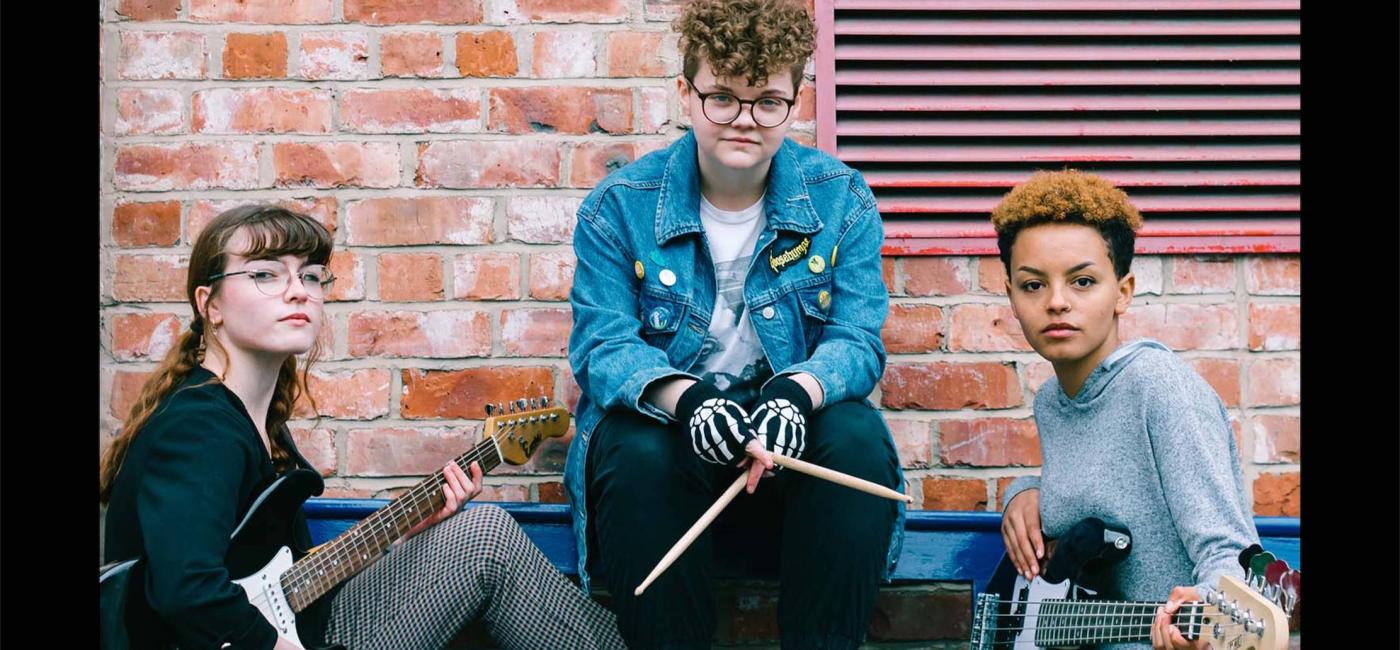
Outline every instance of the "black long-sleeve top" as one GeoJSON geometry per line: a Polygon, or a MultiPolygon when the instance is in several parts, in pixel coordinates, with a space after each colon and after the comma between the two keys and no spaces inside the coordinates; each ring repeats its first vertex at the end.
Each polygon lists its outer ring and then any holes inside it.
{"type": "MultiPolygon", "coordinates": [[[[132,441],[113,486],[105,523],[105,562],[145,557],[143,586],[147,603],[167,629],[161,631],[183,648],[218,648],[226,642],[237,648],[273,648],[278,635],[232,580],[224,565],[230,537],[258,494],[279,475],[243,402],[204,368],[196,368],[180,387],[167,396],[132,441]]],[[[301,550],[308,548],[310,539],[304,518],[298,516],[287,544],[301,550]]],[[[275,433],[299,466],[309,467],[284,429],[275,433]]]]}

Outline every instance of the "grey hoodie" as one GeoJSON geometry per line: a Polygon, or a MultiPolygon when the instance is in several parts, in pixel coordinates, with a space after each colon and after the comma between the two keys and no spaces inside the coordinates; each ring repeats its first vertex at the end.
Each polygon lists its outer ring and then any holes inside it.
{"type": "Polygon", "coordinates": [[[1043,531],[1051,538],[1064,534],[1076,522],[1091,515],[1127,526],[1133,537],[1133,551],[1112,571],[1101,597],[1165,602],[1173,586],[1214,587],[1221,574],[1245,578],[1236,557],[1259,538],[1246,509],[1236,443],[1224,406],[1215,391],[1183,360],[1157,341],[1143,339],[1123,344],[1094,369],[1075,398],[1068,397],[1053,377],[1035,395],[1034,414],[1042,444],[1042,477],[1021,477],[1004,492],[1006,503],[1026,488],[1041,488],[1040,514],[1043,531]]]}

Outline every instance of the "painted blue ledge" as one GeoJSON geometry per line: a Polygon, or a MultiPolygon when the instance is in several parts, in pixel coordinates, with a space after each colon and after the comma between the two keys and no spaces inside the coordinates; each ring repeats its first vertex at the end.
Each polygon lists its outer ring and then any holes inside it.
{"type": "MultiPolygon", "coordinates": [[[[1001,514],[991,512],[911,511],[907,512],[905,540],[893,579],[902,582],[925,581],[970,582],[975,593],[981,592],[1003,554],[1000,532],[1001,514]]],[[[521,524],[525,532],[563,574],[576,576],[578,569],[568,505],[508,502],[492,503],[506,510],[521,524]]],[[[364,517],[387,504],[386,499],[341,499],[319,498],[309,500],[304,507],[313,542],[319,544],[339,534],[364,517]]],[[[1300,570],[1300,519],[1291,517],[1254,517],[1264,548],[1300,570]]],[[[717,553],[716,574],[726,577],[775,577],[725,560],[742,554],[717,553]]],[[[716,545],[725,546],[724,530],[716,531],[716,545]]],[[[468,503],[467,509],[480,504],[468,503]]]]}

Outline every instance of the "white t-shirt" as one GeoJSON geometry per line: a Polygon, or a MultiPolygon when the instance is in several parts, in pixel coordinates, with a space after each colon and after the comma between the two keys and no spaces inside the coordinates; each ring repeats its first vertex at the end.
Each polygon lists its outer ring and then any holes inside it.
{"type": "Polygon", "coordinates": [[[717,294],[709,329],[696,364],[700,376],[715,383],[720,390],[731,391],[737,402],[747,403],[757,396],[759,389],[772,373],[750,318],[744,298],[743,290],[757,240],[766,225],[762,197],[749,207],[736,211],[720,210],[701,195],[699,213],[716,273],[717,294]]]}

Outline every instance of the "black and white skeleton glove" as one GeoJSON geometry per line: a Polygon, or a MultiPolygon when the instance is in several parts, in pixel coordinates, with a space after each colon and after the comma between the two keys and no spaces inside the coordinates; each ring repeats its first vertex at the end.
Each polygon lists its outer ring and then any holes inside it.
{"type": "Polygon", "coordinates": [[[754,436],[749,419],[749,414],[737,403],[729,399],[712,383],[698,382],[683,392],[676,406],[676,418],[689,435],[695,453],[704,461],[727,466],[735,466],[746,457],[745,446],[754,436]]]}
{"type": "Polygon", "coordinates": [[[770,380],[762,391],[751,417],[755,433],[768,451],[792,458],[800,458],[806,447],[807,426],[812,413],[811,399],[805,388],[787,376],[783,376],[770,380]]]}

